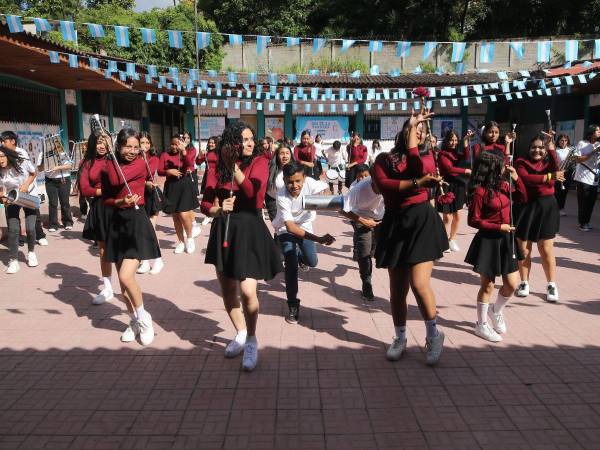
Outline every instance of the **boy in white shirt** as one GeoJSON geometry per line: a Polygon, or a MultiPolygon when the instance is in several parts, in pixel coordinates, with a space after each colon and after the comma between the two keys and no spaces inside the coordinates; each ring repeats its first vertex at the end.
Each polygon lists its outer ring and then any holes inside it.
{"type": "MultiPolygon", "coordinates": [[[[337,171],[338,175],[338,195],[342,195],[342,190],[344,179],[341,177],[345,175],[346,156],[345,152],[341,151],[341,141],[335,141],[332,146],[327,149],[323,151],[323,156],[327,158],[328,169],[337,171]]],[[[332,182],[329,182],[329,187],[331,195],[335,194],[334,193],[334,187],[332,182]]]]}
{"type": "Polygon", "coordinates": [[[372,261],[374,254],[377,237],[377,227],[383,218],[385,210],[383,197],[370,175],[368,169],[365,165],[363,169],[357,173],[357,178],[344,198],[344,206],[342,214],[351,220],[354,231],[353,239],[355,260],[358,261],[360,275],[362,282],[362,296],[370,302],[374,297],[371,280],[373,266],[372,261]]]}
{"type": "Polygon", "coordinates": [[[318,261],[316,251],[315,242],[325,245],[331,245],[335,240],[331,235],[327,234],[320,236],[313,234],[312,222],[317,218],[315,211],[304,210],[302,206],[304,196],[318,194],[328,188],[325,183],[305,176],[304,167],[295,160],[284,166],[283,171],[285,186],[278,191],[277,198],[277,215],[272,222],[282,249],[285,261],[285,271],[286,293],[289,311],[286,321],[292,323],[298,323],[300,301],[297,297],[298,289],[298,273],[299,265],[311,267],[316,267],[318,261]]]}

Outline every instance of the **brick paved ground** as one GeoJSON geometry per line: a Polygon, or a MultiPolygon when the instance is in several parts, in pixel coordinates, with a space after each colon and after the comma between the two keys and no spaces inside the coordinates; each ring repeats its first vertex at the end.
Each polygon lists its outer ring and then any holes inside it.
{"type": "MultiPolygon", "coordinates": [[[[430,369],[423,364],[424,327],[412,298],[409,313],[409,351],[399,363],[385,361],[384,350],[394,332],[389,314],[387,274],[379,269],[374,276],[375,301],[366,305],[359,296],[360,282],[356,265],[351,258],[351,227],[341,219],[327,213],[317,220],[317,229],[331,232],[339,240],[330,248],[319,248],[319,268],[301,276],[302,313],[300,325],[287,325],[281,317],[286,310],[281,277],[260,287],[261,314],[259,323],[260,363],[255,373],[240,373],[240,360],[223,359],[223,347],[233,333],[218,295],[213,268],[203,264],[203,254],[173,255],[174,235],[170,218],[159,218],[159,235],[167,266],[159,276],[140,276],[147,308],[154,317],[157,337],[149,348],[118,342],[127,319],[119,302],[94,308],[89,302],[97,291],[99,266],[96,252],[79,239],[82,225],[50,236],[50,247],[37,248],[41,266],[10,276],[0,273],[0,449],[163,449],[278,448],[283,449],[468,448],[600,448],[600,350],[597,339],[600,305],[599,230],[584,234],[575,229],[573,196],[556,246],[561,303],[555,306],[542,301],[545,285],[538,257],[534,261],[531,296],[512,301],[505,311],[510,332],[503,343],[491,345],[472,334],[478,278],[462,261],[473,232],[463,226],[459,238],[462,252],[449,255],[435,265],[433,285],[439,302],[440,323],[447,335],[445,353],[439,366],[430,369]]],[[[198,249],[206,246],[207,227],[198,243],[198,249]]],[[[593,223],[600,226],[599,206],[593,223]]]]}

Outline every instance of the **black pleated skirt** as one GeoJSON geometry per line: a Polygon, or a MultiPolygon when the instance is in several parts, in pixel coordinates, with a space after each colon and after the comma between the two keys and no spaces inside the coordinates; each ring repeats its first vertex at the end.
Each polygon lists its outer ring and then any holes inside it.
{"type": "Polygon", "coordinates": [[[436,202],[436,208],[438,212],[443,213],[454,213],[458,211],[462,210],[466,202],[466,185],[462,182],[458,180],[450,180],[448,188],[447,186],[448,192],[454,193],[455,198],[453,202],[449,204],[440,204],[436,202]]]}
{"type": "Polygon", "coordinates": [[[560,219],[558,204],[554,195],[550,195],[537,198],[525,204],[514,204],[515,211],[516,235],[519,239],[523,240],[536,242],[540,240],[553,239],[559,231],[560,219]]]}
{"type": "Polygon", "coordinates": [[[131,208],[122,209],[120,208],[113,208],[112,216],[107,229],[106,248],[105,257],[108,262],[119,263],[124,259],[150,260],[155,259],[161,256],[158,241],[154,230],[144,208],[140,207],[139,209],[131,208]]]}
{"type": "Polygon", "coordinates": [[[515,242],[515,258],[513,258],[513,248],[511,234],[502,232],[484,231],[479,230],[475,235],[468,250],[465,258],[465,262],[473,266],[473,271],[482,275],[490,279],[493,279],[498,276],[503,276],[518,271],[518,261],[523,259],[523,256],[515,242]]]}
{"type": "Polygon", "coordinates": [[[144,208],[148,217],[156,216],[162,209],[161,203],[157,194],[153,188],[146,186],[144,192],[144,208]]]}
{"type": "Polygon", "coordinates": [[[112,207],[105,207],[103,203],[102,198],[98,197],[89,198],[90,206],[83,229],[82,236],[85,239],[100,242],[106,241],[107,227],[112,215],[112,207]]]}
{"type": "Polygon", "coordinates": [[[439,216],[429,202],[425,202],[416,205],[412,205],[402,209],[386,210],[379,232],[375,253],[376,267],[381,268],[396,268],[428,261],[433,261],[442,257],[445,250],[449,248],[448,239],[444,226],[439,216]]]}
{"type": "Polygon", "coordinates": [[[164,188],[164,194],[167,200],[167,205],[165,206],[164,213],[169,214],[190,211],[198,208],[199,204],[193,181],[191,175],[186,175],[178,179],[173,179],[169,178],[165,181],[164,188]]]}
{"type": "Polygon", "coordinates": [[[243,280],[247,278],[267,280],[274,278],[276,274],[283,271],[281,256],[259,210],[257,211],[239,211],[231,214],[228,235],[228,247],[223,249],[223,244],[225,232],[225,217],[218,217],[213,220],[206,252],[205,263],[214,265],[218,271],[222,272],[230,279],[243,280]]]}

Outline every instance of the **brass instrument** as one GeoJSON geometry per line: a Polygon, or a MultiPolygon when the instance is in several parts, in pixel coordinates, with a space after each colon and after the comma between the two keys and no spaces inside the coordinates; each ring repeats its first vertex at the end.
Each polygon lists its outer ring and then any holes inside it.
{"type": "MultiPolygon", "coordinates": [[[[65,151],[60,133],[47,136],[43,139],[43,164],[45,172],[54,172],[58,166],[62,165],[65,160],[69,160],[65,151]]],[[[61,171],[60,171],[63,176],[62,169],[61,171]]]]}

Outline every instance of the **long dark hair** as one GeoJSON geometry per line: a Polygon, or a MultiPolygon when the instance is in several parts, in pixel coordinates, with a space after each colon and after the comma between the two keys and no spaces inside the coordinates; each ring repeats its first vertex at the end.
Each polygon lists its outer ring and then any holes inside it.
{"type": "Polygon", "coordinates": [[[120,149],[127,144],[127,140],[132,137],[138,139],[139,144],[139,140],[138,133],[134,129],[127,127],[129,128],[124,128],[120,130],[117,136],[116,142],[115,155],[119,162],[125,162],[120,155],[120,149]]]}
{"type": "Polygon", "coordinates": [[[493,121],[488,121],[484,126],[484,127],[481,134],[481,140],[484,145],[488,145],[492,144],[491,142],[487,142],[486,137],[488,130],[494,127],[498,128],[500,131],[500,128],[497,122],[493,121]]]}
{"type": "Polygon", "coordinates": [[[0,146],[0,151],[5,154],[7,158],[9,166],[14,169],[17,173],[22,174],[23,170],[21,166],[24,160],[24,158],[20,156],[17,152],[9,149],[3,146],[0,146]]]}
{"type": "MultiPolygon", "coordinates": [[[[448,130],[444,136],[444,137],[441,144],[441,150],[446,150],[449,148],[449,144],[453,136],[455,136],[460,143],[460,139],[457,133],[453,130],[448,130]]],[[[458,146],[457,144],[457,148],[458,150],[458,146]]]]}
{"type": "MultiPolygon", "coordinates": [[[[141,139],[144,138],[148,139],[150,143],[150,148],[148,152],[151,156],[156,156],[156,150],[153,144],[152,138],[149,132],[145,131],[141,131],[138,135],[138,140],[141,146],[141,139]]],[[[142,151],[141,148],[140,151],[142,151]]]]}
{"type": "Polygon", "coordinates": [[[567,141],[567,147],[571,145],[570,137],[566,134],[562,133],[564,134],[560,134],[556,137],[556,141],[555,142],[557,147],[558,147],[559,141],[563,138],[565,138],[567,141]]]}
{"type": "Polygon", "coordinates": [[[596,131],[599,127],[599,126],[595,124],[590,124],[592,125],[589,125],[584,136],[584,141],[591,142],[592,137],[596,131]]]}
{"type": "Polygon", "coordinates": [[[409,120],[407,119],[403,124],[402,129],[396,135],[394,139],[394,145],[390,151],[385,155],[392,170],[397,171],[397,165],[401,162],[403,158],[407,153],[407,140],[406,138],[409,125],[409,120]]]}
{"type": "Polygon", "coordinates": [[[480,153],[478,157],[474,162],[473,171],[468,184],[468,197],[471,198],[477,187],[482,186],[491,198],[493,192],[499,190],[503,181],[501,175],[505,164],[503,155],[496,152],[490,152],[486,151],[480,153]]]}
{"type": "Polygon", "coordinates": [[[269,168],[268,189],[271,189],[274,185],[276,181],[277,175],[279,170],[283,168],[279,164],[279,154],[282,149],[287,149],[290,153],[290,158],[291,156],[290,162],[295,161],[293,152],[290,147],[284,144],[280,144],[277,148],[269,164],[269,168]]]}
{"type": "Polygon", "coordinates": [[[240,169],[247,167],[255,156],[262,154],[263,150],[255,143],[253,154],[247,157],[243,157],[243,142],[242,133],[245,129],[249,129],[252,133],[254,138],[256,138],[256,133],[254,129],[243,121],[237,121],[227,125],[218,143],[217,150],[218,157],[217,166],[218,181],[222,184],[230,182],[232,175],[232,167],[227,167],[225,161],[234,161],[241,159],[240,169]]]}
{"type": "Polygon", "coordinates": [[[212,136],[208,138],[206,148],[207,152],[211,151],[215,151],[215,153],[218,149],[220,138],[219,136],[212,136]],[[213,150],[209,150],[208,146],[208,142],[212,140],[215,144],[215,149],[213,150]]]}
{"type": "MultiPolygon", "coordinates": [[[[84,167],[88,162],[90,170],[92,168],[97,158],[97,147],[99,139],[99,136],[96,136],[93,132],[88,137],[86,150],[84,155],[83,160],[78,169],[77,174],[77,182],[80,187],[80,178],[84,167]]],[[[107,155],[109,154],[107,147],[107,155]]]]}

